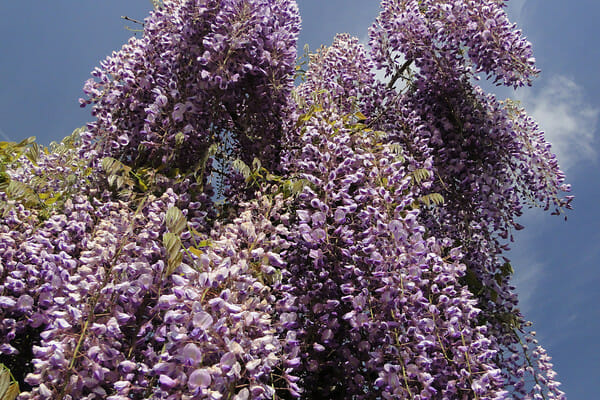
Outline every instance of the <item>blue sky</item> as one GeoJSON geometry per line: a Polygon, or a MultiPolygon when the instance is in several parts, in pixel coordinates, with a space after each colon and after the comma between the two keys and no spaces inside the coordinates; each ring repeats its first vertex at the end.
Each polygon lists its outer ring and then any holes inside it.
{"type": "MultiPolygon", "coordinates": [[[[516,272],[515,281],[522,299],[522,307],[534,324],[541,341],[549,351],[569,399],[582,400],[598,396],[597,383],[600,378],[600,228],[599,120],[600,110],[600,48],[597,44],[600,3],[596,0],[510,0],[509,11],[534,46],[535,55],[543,72],[533,87],[513,93],[506,91],[498,92],[498,96],[518,98],[537,119],[553,143],[573,189],[575,210],[568,213],[568,221],[533,210],[523,217],[524,231],[519,232],[511,254],[516,272]]],[[[17,141],[35,135],[43,145],[59,139],[90,120],[89,108],[80,109],[78,103],[82,87],[90,72],[110,52],[119,48],[133,34],[124,27],[134,25],[120,19],[121,14],[142,20],[151,8],[150,0],[56,1],[0,1],[0,139],[17,141]]],[[[323,44],[330,44],[336,32],[347,32],[365,40],[368,27],[378,12],[378,2],[361,0],[298,0],[304,22],[299,46],[307,42],[312,50],[323,44]]]]}

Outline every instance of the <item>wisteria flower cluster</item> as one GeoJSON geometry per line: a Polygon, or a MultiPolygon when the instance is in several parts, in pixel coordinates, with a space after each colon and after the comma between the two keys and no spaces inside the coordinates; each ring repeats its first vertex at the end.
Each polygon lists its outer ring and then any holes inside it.
{"type": "Polygon", "coordinates": [[[498,100],[473,83],[480,72],[496,83],[516,87],[529,84],[537,72],[530,45],[507,19],[502,0],[385,0],[370,33],[369,49],[347,34],[337,35],[331,46],[312,53],[301,83],[294,89],[296,41],[300,25],[297,4],[290,0],[162,0],[144,23],[144,36],[132,39],[94,70],[84,89],[95,120],[60,143],[44,149],[29,140],[0,146],[0,347],[1,379],[17,399],[234,399],[565,399],[547,354],[519,310],[517,297],[510,282],[513,267],[505,255],[525,204],[561,211],[571,206],[563,173],[536,123],[515,102],[498,100]],[[386,81],[377,80],[375,68],[386,71],[386,81]]]}
{"type": "Polygon", "coordinates": [[[382,11],[370,31],[370,44],[373,50],[373,58],[379,67],[383,68],[390,74],[394,74],[396,62],[402,57],[416,64],[425,76],[436,76],[450,82],[454,79],[470,72],[484,72],[496,82],[517,87],[530,83],[533,76],[539,72],[535,67],[535,60],[532,55],[531,45],[508,19],[504,9],[505,0],[472,1],[468,0],[382,0],[382,11]]]}
{"type": "Polygon", "coordinates": [[[281,120],[293,82],[296,52],[295,45],[300,26],[296,3],[288,0],[209,0],[204,1],[166,1],[146,19],[143,38],[132,38],[122,49],[106,59],[92,74],[84,89],[89,99],[81,100],[82,106],[93,103],[93,114],[96,118],[84,135],[86,144],[81,148],[99,158],[110,155],[132,166],[150,166],[169,165],[170,169],[190,170],[205,158],[210,144],[223,142],[225,133],[233,136],[240,145],[234,150],[251,162],[254,156],[267,160],[277,158],[277,145],[281,132],[281,120]]]}

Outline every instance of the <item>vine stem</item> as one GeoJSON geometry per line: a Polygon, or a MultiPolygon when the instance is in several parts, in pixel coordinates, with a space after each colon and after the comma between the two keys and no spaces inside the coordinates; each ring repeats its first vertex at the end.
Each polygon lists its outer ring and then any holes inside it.
{"type": "MultiPolygon", "coordinates": [[[[465,357],[467,364],[469,375],[469,380],[471,383],[471,388],[473,391],[474,396],[475,400],[479,400],[479,398],[472,386],[473,386],[472,376],[473,374],[471,366],[470,359],[468,354],[468,350],[466,350],[464,354],[465,354],[465,357]]],[[[465,339],[461,328],[461,339],[463,346],[467,347],[465,339]]]]}

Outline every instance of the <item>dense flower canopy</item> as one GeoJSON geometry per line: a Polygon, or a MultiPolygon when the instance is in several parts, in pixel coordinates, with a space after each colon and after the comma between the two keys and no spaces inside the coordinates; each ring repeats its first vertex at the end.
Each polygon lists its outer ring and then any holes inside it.
{"type": "Polygon", "coordinates": [[[369,48],[348,35],[336,35],[332,45],[309,55],[307,71],[296,68],[296,42],[301,20],[293,0],[163,0],[145,21],[143,38],[133,38],[94,70],[84,89],[96,120],[47,150],[30,141],[2,143],[0,161],[0,360],[20,388],[19,399],[464,399],[564,399],[549,358],[521,313],[510,279],[513,268],[505,255],[524,206],[535,205],[561,212],[572,200],[556,159],[534,121],[512,100],[500,101],[474,83],[481,72],[495,83],[516,87],[529,84],[537,72],[530,45],[507,19],[503,0],[382,0],[380,15],[370,29],[369,48]],[[382,82],[375,75],[376,68],[387,76],[382,82]],[[298,70],[301,83],[293,87],[298,70]]]}

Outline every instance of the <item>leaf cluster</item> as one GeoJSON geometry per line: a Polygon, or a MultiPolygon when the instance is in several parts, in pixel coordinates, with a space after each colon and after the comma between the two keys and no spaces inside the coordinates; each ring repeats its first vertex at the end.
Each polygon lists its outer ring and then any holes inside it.
{"type": "Polygon", "coordinates": [[[0,400],[12,400],[16,399],[20,392],[18,383],[8,368],[4,365],[0,363],[0,400]]]}
{"type": "MultiPolygon", "coordinates": [[[[0,142],[0,190],[6,194],[8,200],[16,201],[22,204],[27,208],[39,210],[41,219],[45,219],[55,210],[62,208],[63,204],[85,184],[90,176],[92,171],[87,162],[79,157],[78,150],[80,134],[84,128],[79,128],[58,143],[52,142],[49,147],[43,147],[35,142],[35,137],[28,138],[18,143],[12,142],[0,142]]],[[[0,204],[4,210],[9,205],[0,204]]]]}

